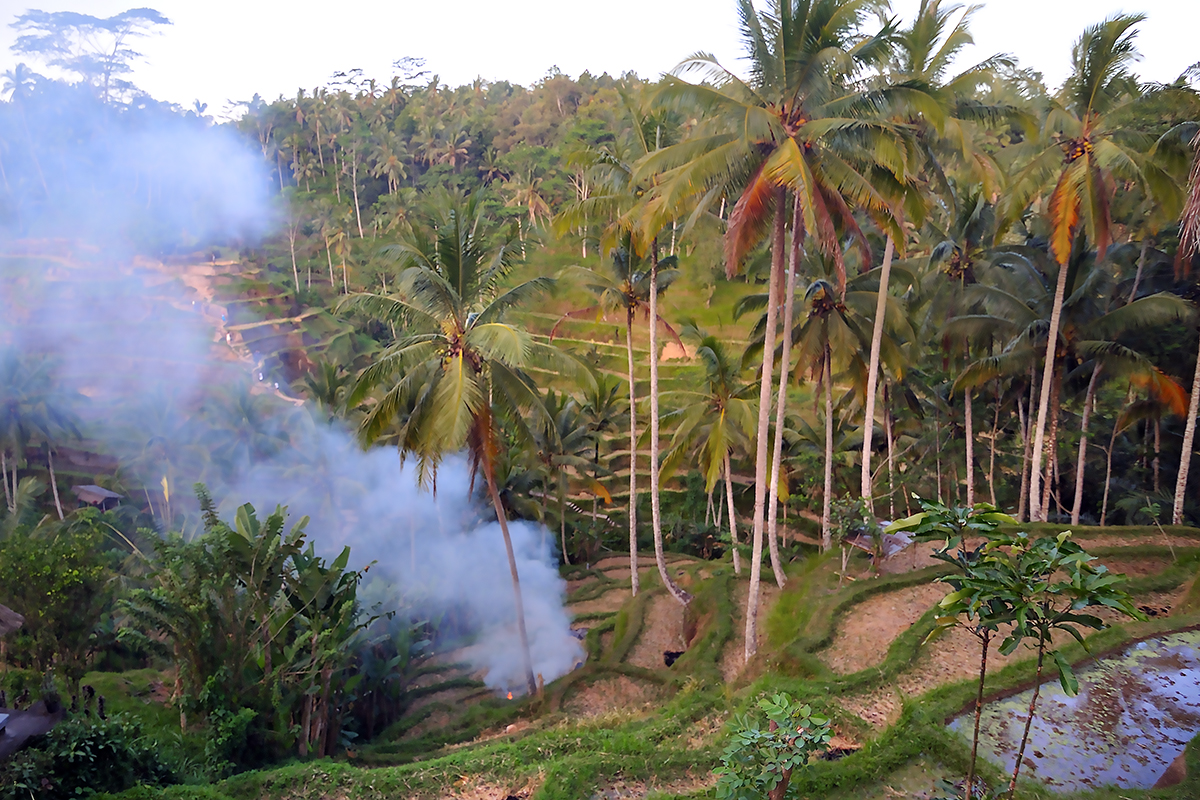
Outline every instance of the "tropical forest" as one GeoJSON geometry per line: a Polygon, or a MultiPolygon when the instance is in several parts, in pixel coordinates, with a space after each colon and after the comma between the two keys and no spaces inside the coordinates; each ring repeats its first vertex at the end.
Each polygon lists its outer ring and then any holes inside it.
{"type": "Polygon", "coordinates": [[[0,800],[383,800],[389,798],[476,800],[1182,800],[1200,797],[1200,164],[1200,60],[1168,82],[1142,76],[1146,29],[1176,21],[1074,6],[1061,82],[1004,51],[976,58],[981,7],[923,0],[897,10],[883,0],[725,0],[739,63],[699,50],[660,74],[549,71],[528,85],[489,78],[452,86],[421,58],[399,54],[386,77],[347,65],[322,84],[215,109],[160,100],[136,86],[145,41],[186,24],[149,7],[104,14],[28,9],[12,12],[0,102],[0,800]]]}

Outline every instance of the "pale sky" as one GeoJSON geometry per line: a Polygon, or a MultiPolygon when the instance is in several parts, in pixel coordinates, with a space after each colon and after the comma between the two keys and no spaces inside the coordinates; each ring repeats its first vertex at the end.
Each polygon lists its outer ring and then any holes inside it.
{"type": "MultiPolygon", "coordinates": [[[[741,71],[736,12],[732,0],[607,0],[598,4],[565,0],[510,0],[438,2],[406,0],[360,0],[340,3],[323,0],[0,0],[0,70],[9,69],[18,59],[7,49],[16,36],[8,24],[27,8],[77,11],[105,17],[142,4],[156,8],[175,23],[134,46],[147,57],[137,65],[131,80],[156,97],[190,107],[195,98],[209,104],[209,113],[221,113],[228,100],[245,100],[257,92],[268,100],[326,83],[334,72],[356,68],[386,84],[393,73],[392,62],[401,57],[418,57],[447,84],[459,85],[479,76],[530,85],[554,66],[575,77],[583,71],[617,74],[630,69],[653,79],[696,50],[711,51],[736,73],[741,71]]],[[[971,25],[977,44],[962,57],[963,68],[999,51],[1015,55],[1023,65],[1042,71],[1052,90],[1062,81],[1069,67],[1070,46],[1084,26],[1121,10],[1149,13],[1137,39],[1144,58],[1136,69],[1145,80],[1168,81],[1199,60],[1200,0],[988,0],[971,25]]],[[[895,15],[911,19],[920,0],[892,0],[895,15]]]]}

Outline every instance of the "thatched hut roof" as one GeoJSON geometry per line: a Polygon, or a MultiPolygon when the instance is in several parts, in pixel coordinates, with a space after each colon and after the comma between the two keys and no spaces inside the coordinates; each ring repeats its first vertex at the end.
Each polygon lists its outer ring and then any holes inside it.
{"type": "Polygon", "coordinates": [[[0,637],[4,636],[20,628],[24,622],[24,617],[8,608],[0,604],[0,637]]]}

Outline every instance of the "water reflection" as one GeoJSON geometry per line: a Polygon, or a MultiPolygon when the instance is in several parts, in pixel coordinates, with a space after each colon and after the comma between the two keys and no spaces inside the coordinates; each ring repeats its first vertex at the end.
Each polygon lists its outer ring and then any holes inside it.
{"type": "MultiPolygon", "coordinates": [[[[1190,631],[1143,641],[1077,672],[1081,692],[1074,698],[1066,696],[1056,680],[1043,685],[1022,770],[1056,789],[1071,791],[1111,785],[1129,788],[1150,788],[1200,729],[1200,631],[1190,631]]],[[[986,705],[982,714],[980,752],[1012,772],[1032,692],[1027,691],[986,705]]],[[[950,728],[969,738],[973,718],[967,714],[951,722],[950,728]]]]}

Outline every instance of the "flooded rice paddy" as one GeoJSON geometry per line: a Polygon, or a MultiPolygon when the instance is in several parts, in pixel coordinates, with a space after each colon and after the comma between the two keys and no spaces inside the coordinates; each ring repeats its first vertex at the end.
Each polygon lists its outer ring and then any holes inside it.
{"type": "MultiPolygon", "coordinates": [[[[1129,788],[1150,788],[1200,730],[1200,631],[1188,631],[1140,642],[1077,671],[1081,692],[1074,698],[1067,696],[1056,680],[1043,684],[1021,775],[1035,778],[1058,790],[1075,791],[1110,785],[1129,788]]],[[[980,753],[1012,772],[1033,689],[987,704],[982,713],[980,753]]],[[[974,717],[968,713],[954,720],[949,727],[969,739],[974,717]]]]}

